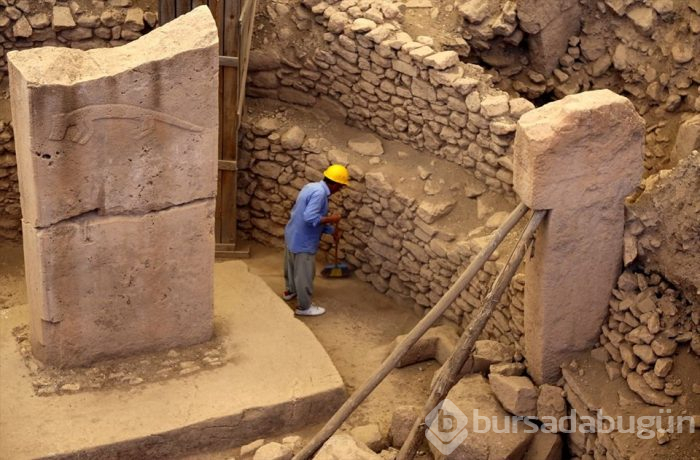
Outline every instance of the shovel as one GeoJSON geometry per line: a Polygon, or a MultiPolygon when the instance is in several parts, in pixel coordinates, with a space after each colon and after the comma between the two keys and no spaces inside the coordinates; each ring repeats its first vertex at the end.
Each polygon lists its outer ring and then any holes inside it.
{"type": "Polygon", "coordinates": [[[335,241],[334,248],[334,263],[326,265],[322,270],[320,275],[326,278],[344,278],[350,276],[351,270],[348,264],[344,262],[339,262],[338,255],[339,238],[338,241],[335,241]]]}

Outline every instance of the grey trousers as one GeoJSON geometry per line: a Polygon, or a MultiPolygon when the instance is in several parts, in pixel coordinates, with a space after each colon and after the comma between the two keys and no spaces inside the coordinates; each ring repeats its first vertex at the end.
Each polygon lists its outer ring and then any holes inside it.
{"type": "Polygon", "coordinates": [[[294,254],[285,247],[285,263],[284,270],[286,286],[288,292],[297,294],[298,309],[308,309],[311,305],[311,300],[313,293],[313,281],[315,274],[315,254],[305,253],[300,253],[294,254]]]}

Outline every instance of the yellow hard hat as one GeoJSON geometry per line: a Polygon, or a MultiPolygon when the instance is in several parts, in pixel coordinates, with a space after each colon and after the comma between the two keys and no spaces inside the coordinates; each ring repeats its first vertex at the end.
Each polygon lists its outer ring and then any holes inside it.
{"type": "Polygon", "coordinates": [[[333,164],[327,168],[324,172],[324,177],[325,177],[334,182],[342,184],[347,186],[349,183],[349,173],[347,169],[343,166],[338,164],[333,164]]]}

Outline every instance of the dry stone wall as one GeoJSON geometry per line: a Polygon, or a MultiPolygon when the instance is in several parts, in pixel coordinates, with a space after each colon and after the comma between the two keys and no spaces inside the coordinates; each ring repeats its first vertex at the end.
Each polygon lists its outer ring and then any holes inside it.
{"type": "Polygon", "coordinates": [[[136,7],[134,0],[100,0],[89,4],[72,1],[0,0],[0,4],[4,11],[0,12],[0,72],[7,74],[7,64],[6,53],[10,50],[18,50],[43,46],[71,47],[85,50],[96,48],[119,46],[138,38],[157,26],[157,1],[140,2],[136,7]]]}
{"type": "Polygon", "coordinates": [[[12,127],[10,123],[0,120],[0,239],[6,239],[13,240],[18,238],[20,234],[21,222],[21,211],[19,199],[19,189],[17,175],[17,170],[12,127]]]}
{"type": "Polygon", "coordinates": [[[413,37],[402,31],[400,21],[402,5],[391,1],[347,0],[339,1],[304,0],[303,5],[283,12],[295,22],[297,28],[318,37],[318,43],[305,42],[306,49],[285,48],[278,51],[268,43],[258,45],[265,49],[254,50],[251,56],[248,95],[259,97],[268,97],[307,106],[326,105],[347,118],[349,124],[370,129],[385,138],[398,140],[446,159],[470,170],[491,189],[512,194],[511,144],[517,120],[521,114],[533,108],[533,104],[523,98],[514,98],[494,88],[488,76],[481,67],[460,62],[457,51],[438,49],[430,37],[413,37]]]}
{"type": "MultiPolygon", "coordinates": [[[[440,219],[451,211],[455,203],[440,197],[419,200],[388,180],[382,172],[364,172],[353,160],[352,154],[343,150],[345,146],[332,145],[325,139],[309,137],[297,126],[284,126],[275,118],[262,118],[244,123],[240,165],[241,175],[238,203],[239,207],[239,228],[255,240],[277,247],[283,247],[284,228],[299,190],[308,182],[320,180],[324,169],[332,162],[348,165],[353,186],[342,191],[342,196],[332,196],[332,207],[337,207],[345,215],[341,257],[357,268],[355,276],[372,284],[378,291],[423,311],[435,304],[456,279],[472,258],[487,242],[488,236],[457,237],[441,228],[440,219]]],[[[485,338],[496,340],[519,349],[523,328],[523,275],[517,275],[485,330],[485,338]]],[[[492,258],[445,315],[447,319],[463,327],[467,324],[474,309],[479,307],[493,280],[504,263],[497,255],[492,258]]],[[[321,250],[328,249],[328,243],[324,242],[321,250]]]]}
{"type": "Polygon", "coordinates": [[[4,94],[7,86],[7,52],[14,50],[20,50],[45,46],[87,49],[121,46],[142,36],[158,25],[157,0],[101,0],[96,2],[15,0],[0,0],[0,239],[17,240],[21,235],[21,216],[12,125],[9,107],[8,95],[4,94]]]}

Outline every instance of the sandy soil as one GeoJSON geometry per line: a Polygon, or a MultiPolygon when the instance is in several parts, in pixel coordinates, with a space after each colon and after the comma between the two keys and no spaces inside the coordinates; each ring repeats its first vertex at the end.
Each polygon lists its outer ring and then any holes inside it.
{"type": "MultiPolygon", "coordinates": [[[[328,352],[345,382],[349,394],[360,385],[374,372],[389,351],[387,345],[398,335],[406,333],[419,319],[409,306],[399,305],[377,292],[369,285],[354,278],[340,279],[325,279],[318,277],[315,284],[315,302],[326,307],[328,311],[326,315],[316,318],[304,318],[305,322],[328,352]]],[[[431,379],[438,366],[434,361],[395,370],[351,417],[346,424],[347,429],[369,423],[378,423],[384,432],[388,431],[392,413],[397,406],[409,404],[421,405],[427,395],[431,379]]],[[[21,245],[2,243],[0,247],[0,306],[5,309],[27,303],[21,245]]],[[[246,261],[252,273],[258,275],[276,292],[282,292],[284,285],[282,270],[283,255],[281,251],[253,244],[251,248],[251,258],[246,261]]],[[[238,448],[224,451],[209,452],[183,457],[194,460],[238,458],[238,448]]],[[[297,434],[307,439],[313,436],[320,426],[312,426],[297,434]]],[[[318,256],[318,269],[323,267],[323,256],[318,256]]]]}
{"type": "Polygon", "coordinates": [[[427,1],[407,0],[403,2],[407,5],[402,24],[404,31],[416,39],[419,36],[427,36],[432,38],[437,46],[454,42],[456,37],[461,37],[460,33],[463,20],[455,6],[455,2],[451,0],[435,0],[427,1]],[[425,5],[418,8],[417,5],[425,5]],[[424,7],[428,5],[432,5],[429,7],[424,7]]]}
{"type": "MultiPolygon", "coordinates": [[[[304,319],[329,354],[345,382],[349,394],[364,382],[377,368],[390,350],[387,346],[396,336],[408,332],[419,319],[408,306],[399,305],[374,290],[371,285],[353,278],[341,279],[326,279],[316,276],[314,302],[327,308],[327,313],[321,317],[304,319]]],[[[378,423],[383,432],[387,433],[394,409],[401,405],[421,405],[427,396],[433,375],[440,365],[433,361],[394,370],[355,412],[342,428],[350,428],[370,423],[378,423]]],[[[259,276],[276,292],[284,291],[282,268],[283,256],[281,251],[253,244],[251,248],[251,259],[247,260],[251,272],[259,276]]],[[[238,454],[238,448],[225,451],[211,452],[183,457],[188,460],[212,460],[225,459],[238,454]]],[[[300,435],[307,441],[322,427],[318,425],[293,434],[300,435]]],[[[322,269],[324,256],[320,253],[317,259],[317,270],[322,269]]],[[[282,436],[268,441],[280,440],[282,436]]],[[[430,458],[423,456],[416,458],[430,458]]]]}

